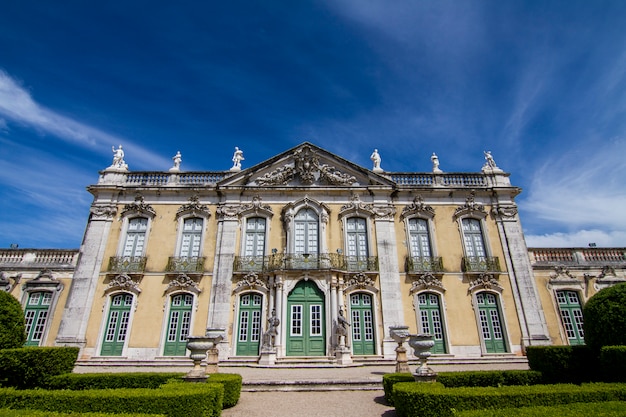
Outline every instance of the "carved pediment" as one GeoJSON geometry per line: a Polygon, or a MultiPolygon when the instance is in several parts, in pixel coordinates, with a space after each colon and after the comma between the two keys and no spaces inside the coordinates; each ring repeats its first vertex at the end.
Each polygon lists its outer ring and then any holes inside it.
{"type": "Polygon", "coordinates": [[[298,146],[264,162],[227,178],[220,182],[219,186],[242,186],[253,187],[282,186],[318,186],[322,187],[335,186],[344,187],[375,184],[392,186],[393,182],[383,176],[368,170],[307,142],[298,146]]]}
{"type": "Polygon", "coordinates": [[[412,204],[403,208],[401,215],[401,220],[403,220],[407,217],[415,215],[419,215],[424,216],[430,218],[434,217],[435,213],[434,209],[430,206],[425,204],[421,195],[417,195],[414,199],[412,204]]]}
{"type": "Polygon", "coordinates": [[[187,274],[182,273],[170,280],[170,281],[165,291],[166,295],[175,291],[189,291],[198,294],[202,291],[199,287],[198,283],[191,278],[187,274]]]}
{"type": "Polygon", "coordinates": [[[464,205],[458,207],[455,211],[454,216],[457,218],[461,216],[476,216],[484,218],[487,214],[485,209],[483,205],[475,201],[475,193],[473,190],[467,197],[464,205]]]}
{"type": "Polygon", "coordinates": [[[504,288],[502,286],[496,276],[490,273],[482,273],[475,278],[470,281],[468,290],[468,294],[480,289],[491,290],[495,290],[499,292],[502,292],[504,288]]]}
{"type": "Polygon", "coordinates": [[[139,283],[132,278],[126,274],[120,274],[111,279],[105,291],[105,295],[115,291],[128,291],[137,295],[142,291],[139,287],[139,283]]]}
{"type": "Polygon", "coordinates": [[[210,212],[207,205],[201,204],[197,195],[189,197],[189,203],[181,206],[177,211],[176,218],[187,215],[193,216],[197,216],[206,218],[210,217],[210,212]]]}
{"type": "Polygon", "coordinates": [[[127,204],[124,207],[120,215],[124,216],[130,214],[141,214],[146,215],[150,217],[153,217],[157,214],[150,204],[145,203],[144,198],[141,194],[137,194],[133,203],[127,204]]]}
{"type": "Polygon", "coordinates": [[[413,281],[410,291],[412,295],[419,291],[431,289],[436,289],[442,291],[446,291],[442,281],[437,277],[431,273],[427,272],[422,275],[417,279],[413,281]]]}
{"type": "Polygon", "coordinates": [[[247,274],[241,278],[237,281],[235,289],[234,288],[233,293],[237,293],[246,290],[257,290],[266,292],[270,290],[266,279],[258,276],[256,273],[252,272],[247,274]]]}

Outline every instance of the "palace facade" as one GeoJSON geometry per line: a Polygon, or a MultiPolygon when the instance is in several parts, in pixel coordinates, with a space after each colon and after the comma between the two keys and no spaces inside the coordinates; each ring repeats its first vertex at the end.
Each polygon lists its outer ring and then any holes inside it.
{"type": "Polygon", "coordinates": [[[241,169],[237,154],[229,171],[183,172],[177,163],[167,172],[130,172],[120,154],[88,190],[94,197],[80,251],[0,250],[0,285],[21,301],[25,309],[29,344],[80,346],[82,364],[162,364],[186,361],[186,335],[204,335],[207,329],[221,329],[224,336],[218,347],[220,362],[275,364],[296,362],[347,363],[395,359],[396,344],[390,336],[390,326],[406,325],[411,333],[429,333],[435,336],[434,361],[509,361],[523,358],[525,346],[583,343],[582,304],[599,289],[625,280],[626,249],[527,249],[515,200],[521,190],[510,183],[509,174],[498,168],[489,153],[481,170],[473,173],[443,173],[433,158],[433,173],[388,172],[381,169],[379,156],[373,154],[374,169],[365,169],[307,142],[248,169],[241,169]]]}

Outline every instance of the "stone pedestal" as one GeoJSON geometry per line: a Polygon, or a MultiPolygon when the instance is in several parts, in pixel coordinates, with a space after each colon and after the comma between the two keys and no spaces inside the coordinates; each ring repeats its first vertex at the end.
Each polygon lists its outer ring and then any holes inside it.
{"type": "Polygon", "coordinates": [[[218,373],[219,371],[219,349],[218,349],[214,347],[210,349],[209,348],[208,353],[206,370],[206,374],[218,373]]]}
{"type": "Polygon", "coordinates": [[[336,362],[341,365],[348,365],[353,363],[352,357],[351,354],[350,349],[345,346],[339,346],[335,351],[336,362]]]}
{"type": "Polygon", "coordinates": [[[272,366],[276,364],[277,355],[276,350],[277,349],[265,349],[261,351],[261,354],[259,360],[259,365],[272,366]]]}
{"type": "Polygon", "coordinates": [[[396,354],[396,373],[411,373],[408,365],[407,351],[403,344],[404,342],[409,340],[408,326],[390,326],[390,335],[398,345],[395,350],[396,354]]]}

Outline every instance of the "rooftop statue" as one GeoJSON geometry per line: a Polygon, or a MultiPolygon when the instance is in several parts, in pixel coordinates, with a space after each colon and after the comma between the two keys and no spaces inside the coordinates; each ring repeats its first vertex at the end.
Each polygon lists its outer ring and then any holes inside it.
{"type": "Polygon", "coordinates": [[[182,161],[182,156],[179,150],[174,157],[172,157],[174,163],[173,167],[168,171],[172,172],[176,172],[180,171],[180,165],[182,161]]]}
{"type": "Polygon", "coordinates": [[[484,165],[483,166],[482,171],[502,172],[502,170],[497,166],[493,157],[491,153],[491,151],[484,151],[484,156],[486,161],[484,165]]]}
{"type": "Polygon", "coordinates": [[[444,172],[439,168],[439,159],[435,153],[433,152],[431,159],[433,166],[432,170],[434,174],[435,173],[440,173],[444,172]]]}
{"type": "Polygon", "coordinates": [[[245,159],[243,156],[243,151],[241,150],[237,147],[235,147],[235,151],[232,159],[233,163],[233,167],[231,167],[230,171],[240,171],[241,169],[241,161],[245,159]]]}
{"type": "Polygon", "coordinates": [[[371,155],[370,158],[373,162],[374,166],[373,167],[373,171],[376,172],[383,172],[383,170],[380,165],[381,165],[381,159],[380,154],[379,154],[377,149],[374,149],[374,151],[371,155]]]}
{"type": "Polygon", "coordinates": [[[117,169],[122,170],[128,170],[128,165],[125,163],[124,158],[125,155],[121,143],[118,148],[116,150],[114,146],[112,146],[112,150],[114,154],[113,159],[112,165],[109,168],[117,169]]]}

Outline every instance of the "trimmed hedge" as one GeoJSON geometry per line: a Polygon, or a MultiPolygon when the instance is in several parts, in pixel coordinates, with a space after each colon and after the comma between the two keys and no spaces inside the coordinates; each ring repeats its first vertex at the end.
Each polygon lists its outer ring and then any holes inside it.
{"type": "MultiPolygon", "coordinates": [[[[542,376],[540,372],[521,370],[497,370],[495,371],[474,371],[452,372],[442,372],[437,375],[437,382],[447,388],[462,387],[490,387],[521,385],[535,385],[541,383],[542,376]]],[[[383,376],[383,386],[385,395],[385,399],[388,404],[393,405],[393,385],[399,382],[414,382],[414,377],[409,373],[392,373],[383,376]]]]}
{"type": "Polygon", "coordinates": [[[0,291],[0,349],[4,349],[19,348],[25,343],[26,339],[24,313],[19,301],[9,293],[4,291],[0,291]]]}
{"type": "Polygon", "coordinates": [[[75,390],[98,389],[135,388],[148,388],[155,389],[160,387],[173,379],[180,379],[185,374],[179,373],[172,373],[136,372],[134,373],[109,373],[65,374],[52,377],[47,380],[46,388],[54,390],[64,389],[75,390]]]}
{"type": "Polygon", "coordinates": [[[597,355],[588,347],[583,345],[581,346],[533,346],[527,347],[527,357],[530,369],[536,371],[541,372],[543,383],[549,384],[556,383],[572,383],[579,384],[585,382],[602,381],[599,361],[597,355]]]}
{"type": "Polygon", "coordinates": [[[582,416],[605,417],[616,417],[626,415],[626,403],[618,401],[609,401],[611,402],[588,403],[575,403],[550,407],[546,406],[527,407],[512,409],[481,410],[463,411],[455,414],[455,417],[509,417],[513,415],[517,417],[535,417],[539,416],[546,417],[578,417],[582,416]]]}
{"type": "Polygon", "coordinates": [[[621,283],[616,285],[603,289],[591,297],[585,304],[583,308],[585,342],[598,356],[603,346],[607,346],[626,345],[626,283],[621,283]]]}
{"type": "Polygon", "coordinates": [[[238,374],[218,373],[210,374],[207,383],[218,383],[223,385],[224,389],[223,404],[223,408],[229,408],[235,406],[239,400],[242,387],[242,376],[238,374]]]}
{"type": "Polygon", "coordinates": [[[49,377],[72,372],[75,363],[79,352],[79,348],[71,347],[26,347],[24,348],[0,350],[0,375],[4,375],[0,382],[0,386],[8,386],[15,387],[19,389],[28,389],[40,387],[45,387],[46,381],[49,377]]]}
{"type": "Polygon", "coordinates": [[[601,367],[603,372],[604,380],[608,382],[626,382],[626,346],[605,346],[601,348],[600,359],[601,367]]]}
{"type": "MultiPolygon", "coordinates": [[[[28,409],[0,409],[0,417],[112,417],[111,413],[61,413],[28,409]]],[[[165,417],[165,414],[138,414],[116,413],[114,417],[165,417]]]]}
{"type": "Polygon", "coordinates": [[[581,402],[626,401],[626,384],[585,384],[581,386],[567,384],[555,385],[509,386],[496,388],[492,387],[470,388],[444,388],[440,383],[428,384],[412,382],[401,382],[394,385],[393,390],[393,399],[398,417],[443,417],[454,416],[457,412],[466,410],[487,409],[512,408],[534,406],[549,406],[581,402]]]}
{"type": "Polygon", "coordinates": [[[31,409],[61,412],[87,412],[116,413],[121,410],[131,414],[164,414],[168,416],[200,417],[221,415],[224,387],[220,384],[201,384],[183,383],[174,385],[176,389],[130,389],[84,390],[77,391],[65,390],[16,390],[12,388],[6,388],[0,389],[0,408],[10,408],[31,409]]]}

